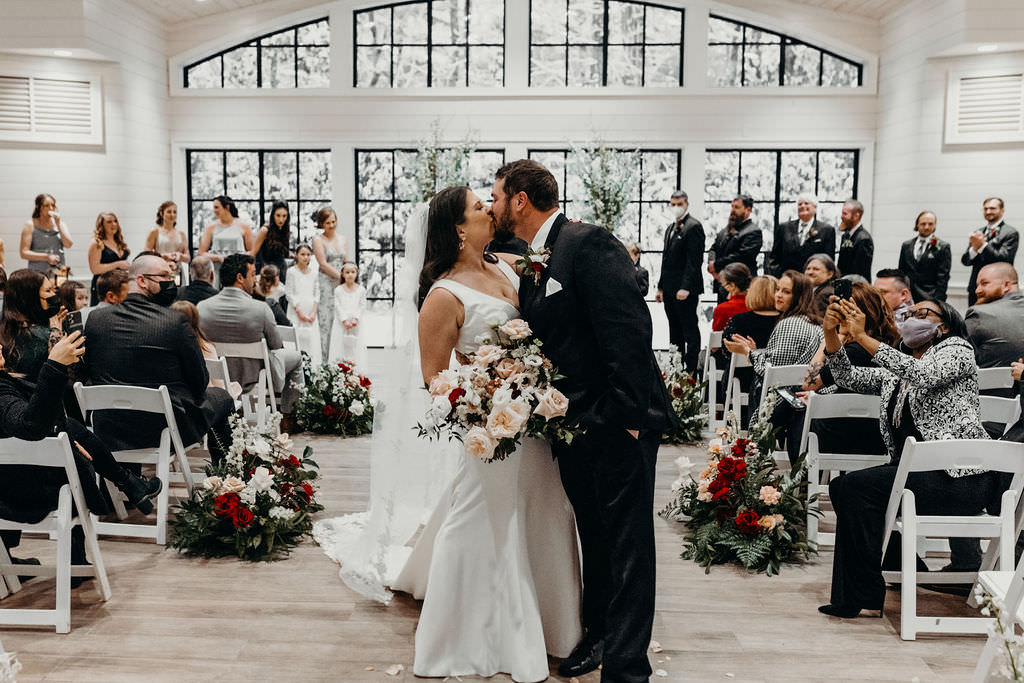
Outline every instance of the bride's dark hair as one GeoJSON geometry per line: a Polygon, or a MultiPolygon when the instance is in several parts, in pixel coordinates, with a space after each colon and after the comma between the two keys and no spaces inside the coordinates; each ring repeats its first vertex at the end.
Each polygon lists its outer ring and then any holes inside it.
{"type": "Polygon", "coordinates": [[[431,200],[429,204],[424,262],[419,278],[419,288],[416,307],[421,307],[424,300],[432,285],[443,274],[452,268],[458,258],[459,252],[459,236],[455,226],[464,223],[468,186],[453,186],[440,191],[431,200]]]}

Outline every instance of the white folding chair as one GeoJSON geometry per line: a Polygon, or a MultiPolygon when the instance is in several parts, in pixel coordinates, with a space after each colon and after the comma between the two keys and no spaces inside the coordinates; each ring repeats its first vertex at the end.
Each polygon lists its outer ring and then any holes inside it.
{"type": "MultiPolygon", "coordinates": [[[[173,453],[176,468],[190,495],[196,480],[203,477],[198,473],[193,474],[187,459],[187,450],[182,442],[167,389],[163,384],[158,389],[123,385],[86,386],[77,381],[74,386],[76,397],[87,422],[91,425],[94,412],[100,410],[129,410],[163,415],[166,425],[160,435],[159,444],[155,447],[113,451],[114,458],[121,464],[147,464],[156,466],[156,475],[165,483],[156,500],[156,524],[130,524],[119,522],[96,522],[97,533],[108,535],[151,538],[161,545],[166,544],[166,532],[169,509],[170,467],[173,453]]],[[[107,485],[118,519],[123,521],[127,516],[120,492],[108,481],[107,485]]]]}
{"type": "MultiPolygon", "coordinates": [[[[767,363],[762,381],[762,388],[761,393],[762,401],[768,396],[770,391],[776,388],[802,385],[807,375],[807,365],[790,365],[774,366],[767,363]]],[[[787,451],[777,450],[772,453],[776,461],[788,463],[789,459],[787,451]]],[[[760,406],[751,407],[751,410],[759,410],[760,406]]],[[[806,410],[804,423],[806,423],[806,410]]]]}
{"type": "Polygon", "coordinates": [[[284,348],[291,348],[298,352],[298,346],[295,326],[277,325],[277,330],[284,346],[284,348]]]}
{"type": "Polygon", "coordinates": [[[723,411],[727,412],[731,410],[735,415],[737,420],[742,420],[742,406],[749,406],[749,393],[742,391],[739,379],[735,377],[735,371],[739,368],[751,367],[749,356],[743,354],[731,353],[730,367],[726,385],[727,388],[723,411]]]}
{"type": "Polygon", "coordinates": [[[705,358],[703,376],[707,384],[708,412],[709,416],[708,427],[712,431],[725,425],[725,419],[726,405],[722,404],[722,418],[718,416],[719,405],[718,400],[718,385],[725,372],[717,368],[717,362],[712,352],[712,348],[718,348],[722,346],[722,331],[715,332],[711,331],[705,349],[705,358]]]}
{"type": "MultiPolygon", "coordinates": [[[[1024,557],[1023,555],[1015,570],[983,571],[979,573],[977,583],[999,603],[1004,615],[1004,624],[1016,632],[1017,627],[1024,626],[1024,613],[1021,608],[1024,601],[1024,557]]],[[[974,672],[972,683],[985,683],[989,681],[994,662],[999,652],[1003,650],[1005,645],[1003,636],[996,631],[990,633],[974,672]]]]}
{"type": "MultiPolygon", "coordinates": [[[[808,485],[808,498],[813,494],[827,495],[829,480],[838,473],[857,470],[890,462],[889,454],[869,455],[830,452],[821,452],[817,435],[810,431],[811,421],[815,419],[859,418],[879,420],[880,414],[879,397],[872,395],[850,394],[819,394],[810,391],[800,444],[800,453],[806,453],[808,485]]],[[[820,506],[817,501],[809,505],[807,518],[808,530],[808,540],[816,542],[819,546],[834,545],[834,533],[819,532],[820,506]]]]}
{"type": "MultiPolygon", "coordinates": [[[[206,358],[205,361],[209,376],[211,381],[218,381],[222,384],[224,389],[230,392],[231,380],[226,358],[219,356],[216,359],[206,358]]],[[[234,399],[235,411],[244,406],[238,399],[234,399]]]]}
{"type": "Polygon", "coordinates": [[[235,358],[255,359],[263,362],[263,366],[260,371],[256,383],[241,396],[243,408],[243,414],[248,422],[255,422],[261,429],[269,423],[269,415],[276,411],[276,403],[272,377],[269,351],[265,339],[260,341],[247,343],[215,342],[215,347],[219,356],[226,359],[235,358]]]}
{"type": "Polygon", "coordinates": [[[1010,389],[1014,388],[1015,382],[1011,375],[1011,369],[1008,365],[1004,367],[984,368],[978,368],[978,373],[979,391],[1002,389],[1010,389]]]}
{"type": "Polygon", "coordinates": [[[0,440],[0,465],[28,465],[64,469],[68,482],[59,491],[56,510],[40,522],[32,524],[0,519],[0,530],[17,530],[25,532],[40,532],[57,537],[57,553],[55,565],[13,565],[5,545],[0,541],[0,598],[21,591],[20,575],[56,577],[56,604],[54,609],[0,609],[0,625],[41,625],[54,626],[57,633],[70,633],[71,576],[90,576],[96,578],[95,587],[102,600],[107,601],[112,596],[92,519],[88,511],[68,435],[62,432],[58,436],[32,442],[11,438],[0,440]],[[74,526],[82,527],[91,565],[71,566],[71,537],[74,526]]]}
{"type": "Polygon", "coordinates": [[[980,417],[982,422],[991,422],[1005,425],[1004,433],[1016,422],[1020,415],[1020,401],[1016,398],[1007,398],[983,395],[979,397],[980,403],[980,417]]]}
{"type": "Polygon", "coordinates": [[[916,566],[919,537],[939,537],[988,538],[991,542],[981,568],[991,569],[997,553],[1000,569],[1007,570],[1014,565],[1014,549],[1020,518],[1019,506],[1021,486],[1024,481],[1024,444],[1007,441],[979,440],[952,440],[919,442],[908,436],[902,453],[885,515],[885,531],[882,544],[883,556],[894,531],[901,532],[901,571],[883,571],[883,578],[889,583],[901,583],[901,638],[915,641],[917,633],[985,633],[990,622],[982,618],[921,616],[917,614],[916,590],[919,577],[929,583],[971,583],[977,579],[978,572],[918,572],[916,566]],[[1002,495],[1000,515],[979,514],[974,516],[937,515],[919,515],[916,511],[915,494],[905,487],[908,473],[943,470],[955,468],[975,468],[1014,474],[1009,490],[1002,495]]]}

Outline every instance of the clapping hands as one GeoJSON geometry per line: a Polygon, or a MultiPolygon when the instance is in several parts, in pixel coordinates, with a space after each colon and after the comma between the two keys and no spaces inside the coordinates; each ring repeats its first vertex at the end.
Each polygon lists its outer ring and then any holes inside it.
{"type": "Polygon", "coordinates": [[[749,337],[735,334],[728,339],[723,338],[723,343],[728,351],[732,353],[737,353],[743,355],[749,355],[750,351],[757,349],[756,341],[749,337]]]}

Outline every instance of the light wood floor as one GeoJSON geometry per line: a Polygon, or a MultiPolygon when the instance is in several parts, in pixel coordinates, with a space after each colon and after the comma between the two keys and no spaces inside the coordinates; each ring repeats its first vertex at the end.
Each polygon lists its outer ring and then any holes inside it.
{"type": "MultiPolygon", "coordinates": [[[[113,591],[112,600],[102,604],[89,584],[73,591],[72,633],[58,636],[52,630],[6,627],[0,633],[5,648],[16,652],[24,667],[22,681],[254,680],[283,681],[369,681],[412,680],[413,638],[419,603],[399,596],[388,608],[356,596],[337,579],[335,566],[310,540],[285,561],[258,565],[229,560],[206,561],[187,558],[145,542],[101,539],[113,591]],[[391,664],[403,664],[407,671],[392,679],[382,672],[391,664]]],[[[898,638],[898,593],[889,593],[887,616],[844,621],[823,617],[814,608],[827,600],[832,555],[827,551],[806,566],[786,567],[780,577],[753,576],[732,567],[715,567],[708,576],[695,564],[679,559],[682,527],[657,517],[658,597],[654,636],[665,652],[652,656],[652,665],[667,672],[666,681],[911,681],[967,681],[984,640],[979,637],[924,637],[913,643],[898,638]]],[[[368,439],[311,438],[324,477],[323,492],[327,516],[363,510],[368,492],[368,439]]],[[[20,593],[1,602],[0,608],[50,606],[54,595],[51,581],[37,578],[20,593]]],[[[699,449],[666,447],[660,452],[657,505],[665,504],[674,474],[673,458],[683,452],[697,463],[704,456],[699,449]]],[[[971,615],[957,598],[919,591],[923,610],[971,615]]],[[[55,543],[27,538],[15,554],[50,556],[55,543]]],[[[581,683],[597,683],[594,673],[581,683]]]]}

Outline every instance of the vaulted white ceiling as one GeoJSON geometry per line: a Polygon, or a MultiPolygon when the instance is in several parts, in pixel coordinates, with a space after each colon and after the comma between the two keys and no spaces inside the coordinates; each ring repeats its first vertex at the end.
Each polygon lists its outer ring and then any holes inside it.
{"type": "Polygon", "coordinates": [[[822,9],[874,19],[880,19],[895,10],[908,4],[913,0],[788,0],[792,2],[817,7],[822,9]]]}

